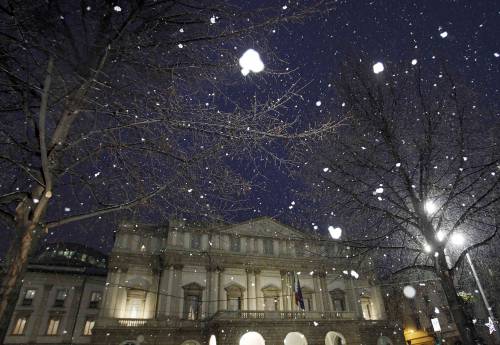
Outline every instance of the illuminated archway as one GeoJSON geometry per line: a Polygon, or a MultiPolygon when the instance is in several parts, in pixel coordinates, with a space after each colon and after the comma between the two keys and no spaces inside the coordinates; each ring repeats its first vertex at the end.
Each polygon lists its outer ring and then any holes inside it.
{"type": "Polygon", "coordinates": [[[344,336],[337,332],[331,331],[327,333],[325,337],[325,345],[346,345],[346,341],[344,336]]]}
{"type": "Polygon", "coordinates": [[[393,345],[391,339],[386,336],[380,336],[377,341],[377,345],[393,345]]]}
{"type": "Polygon", "coordinates": [[[200,343],[198,341],[194,340],[188,340],[184,341],[181,345],[200,345],[200,343]]]}
{"type": "Polygon", "coordinates": [[[246,333],[240,338],[239,345],[265,345],[265,341],[261,334],[257,332],[252,331],[246,333]]]}
{"type": "Polygon", "coordinates": [[[216,345],[217,343],[215,335],[212,334],[209,339],[209,345],[216,345]]]}
{"type": "Polygon", "coordinates": [[[287,334],[284,340],[284,345],[307,345],[307,341],[305,336],[301,333],[297,332],[291,332],[287,334]]]}

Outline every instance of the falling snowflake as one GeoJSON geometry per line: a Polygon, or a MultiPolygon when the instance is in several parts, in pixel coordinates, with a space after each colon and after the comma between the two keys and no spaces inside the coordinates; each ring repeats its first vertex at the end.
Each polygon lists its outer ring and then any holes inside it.
{"type": "Polygon", "coordinates": [[[318,101],[317,100],[315,104],[317,107],[321,106],[322,102],[319,100],[318,101]]]}
{"type": "Polygon", "coordinates": [[[116,5],[117,6],[113,6],[115,7],[113,8],[115,12],[121,12],[122,10],[122,8],[120,6],[116,5]]]}
{"type": "Polygon", "coordinates": [[[217,23],[216,22],[216,17],[214,16],[213,15],[210,19],[210,23],[213,24],[217,23]]]}
{"type": "Polygon", "coordinates": [[[241,67],[241,73],[245,76],[249,74],[249,72],[258,73],[264,70],[264,65],[262,61],[258,52],[253,49],[249,49],[239,58],[239,63],[241,67]]]}
{"type": "Polygon", "coordinates": [[[383,63],[379,62],[378,62],[373,65],[373,72],[376,74],[378,74],[382,72],[383,70],[384,72],[384,67],[383,63]]]}
{"type": "Polygon", "coordinates": [[[441,38],[443,38],[443,39],[447,37],[448,35],[447,31],[444,31],[440,33],[441,38]]]}
{"type": "Polygon", "coordinates": [[[403,288],[403,293],[405,297],[409,299],[413,299],[416,295],[416,290],[413,286],[409,285],[408,285],[403,288]]]}
{"type": "Polygon", "coordinates": [[[416,65],[418,62],[418,60],[416,59],[412,59],[411,62],[412,65],[416,65]]]}

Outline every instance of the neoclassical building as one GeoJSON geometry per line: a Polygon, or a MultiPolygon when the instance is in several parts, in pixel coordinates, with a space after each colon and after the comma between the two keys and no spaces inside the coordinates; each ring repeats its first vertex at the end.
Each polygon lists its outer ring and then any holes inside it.
{"type": "Polygon", "coordinates": [[[115,244],[109,259],[108,274],[104,289],[101,309],[93,331],[92,344],[225,345],[301,345],[366,345],[405,344],[400,324],[386,320],[383,298],[369,263],[357,261],[353,250],[327,238],[313,237],[269,218],[260,218],[233,225],[193,226],[179,222],[161,226],[128,223],[120,225],[116,235],[115,244]],[[305,310],[300,309],[295,303],[294,290],[294,277],[299,277],[305,310]]]}

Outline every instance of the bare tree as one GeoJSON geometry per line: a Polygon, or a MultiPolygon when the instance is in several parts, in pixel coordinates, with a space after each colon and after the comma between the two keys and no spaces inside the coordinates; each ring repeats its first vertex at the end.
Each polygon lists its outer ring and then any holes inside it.
{"type": "MultiPolygon", "coordinates": [[[[0,218],[14,234],[7,258],[6,271],[0,294],[0,329],[6,330],[16,295],[33,245],[50,229],[73,222],[133,208],[137,206],[159,204],[167,213],[176,209],[208,216],[220,212],[216,205],[233,205],[251,186],[228,162],[233,159],[251,162],[258,155],[269,155],[271,145],[277,141],[313,139],[336,127],[332,122],[300,133],[292,121],[286,121],[282,112],[298,90],[295,84],[283,92],[267,92],[264,99],[254,90],[250,102],[237,88],[246,83],[247,89],[252,91],[252,77],[243,78],[237,68],[237,59],[249,44],[266,51],[266,39],[259,32],[267,28],[299,21],[321,8],[315,7],[300,9],[286,17],[269,9],[245,12],[223,1],[153,1],[139,0],[120,3],[109,1],[1,1],[0,64],[1,91],[0,160],[1,173],[0,218]]],[[[281,82],[272,72],[253,80],[270,84],[281,82]]]]}
{"type": "Polygon", "coordinates": [[[499,203],[500,151],[498,147],[498,120],[473,91],[459,82],[445,66],[399,66],[388,63],[382,73],[374,74],[370,63],[358,58],[344,64],[335,81],[338,108],[332,111],[344,112],[348,118],[344,126],[304,159],[301,171],[307,178],[320,212],[345,228],[345,238],[353,247],[366,248],[366,254],[378,257],[378,266],[395,274],[409,270],[423,270],[431,272],[440,280],[454,319],[465,344],[472,344],[477,334],[458,297],[454,281],[456,269],[463,263],[466,253],[475,248],[496,239],[499,225],[495,217],[499,203]]]}

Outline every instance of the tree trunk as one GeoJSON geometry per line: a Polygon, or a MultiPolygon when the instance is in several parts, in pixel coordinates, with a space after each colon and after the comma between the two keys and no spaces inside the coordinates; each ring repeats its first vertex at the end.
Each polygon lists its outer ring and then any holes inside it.
{"type": "Polygon", "coordinates": [[[465,345],[474,345],[478,343],[479,338],[471,318],[465,311],[464,305],[458,297],[453,278],[448,269],[444,255],[440,256],[438,263],[438,273],[446,298],[449,307],[454,320],[454,322],[462,339],[462,343],[465,345]]]}
{"type": "Polygon", "coordinates": [[[36,235],[36,225],[32,223],[22,226],[16,230],[19,235],[19,239],[14,239],[9,250],[8,263],[7,261],[8,269],[4,277],[0,291],[1,300],[0,301],[0,339],[3,340],[7,334],[8,327],[13,314],[22,284],[22,279],[27,268],[29,255],[31,251],[34,238],[36,235]]]}

